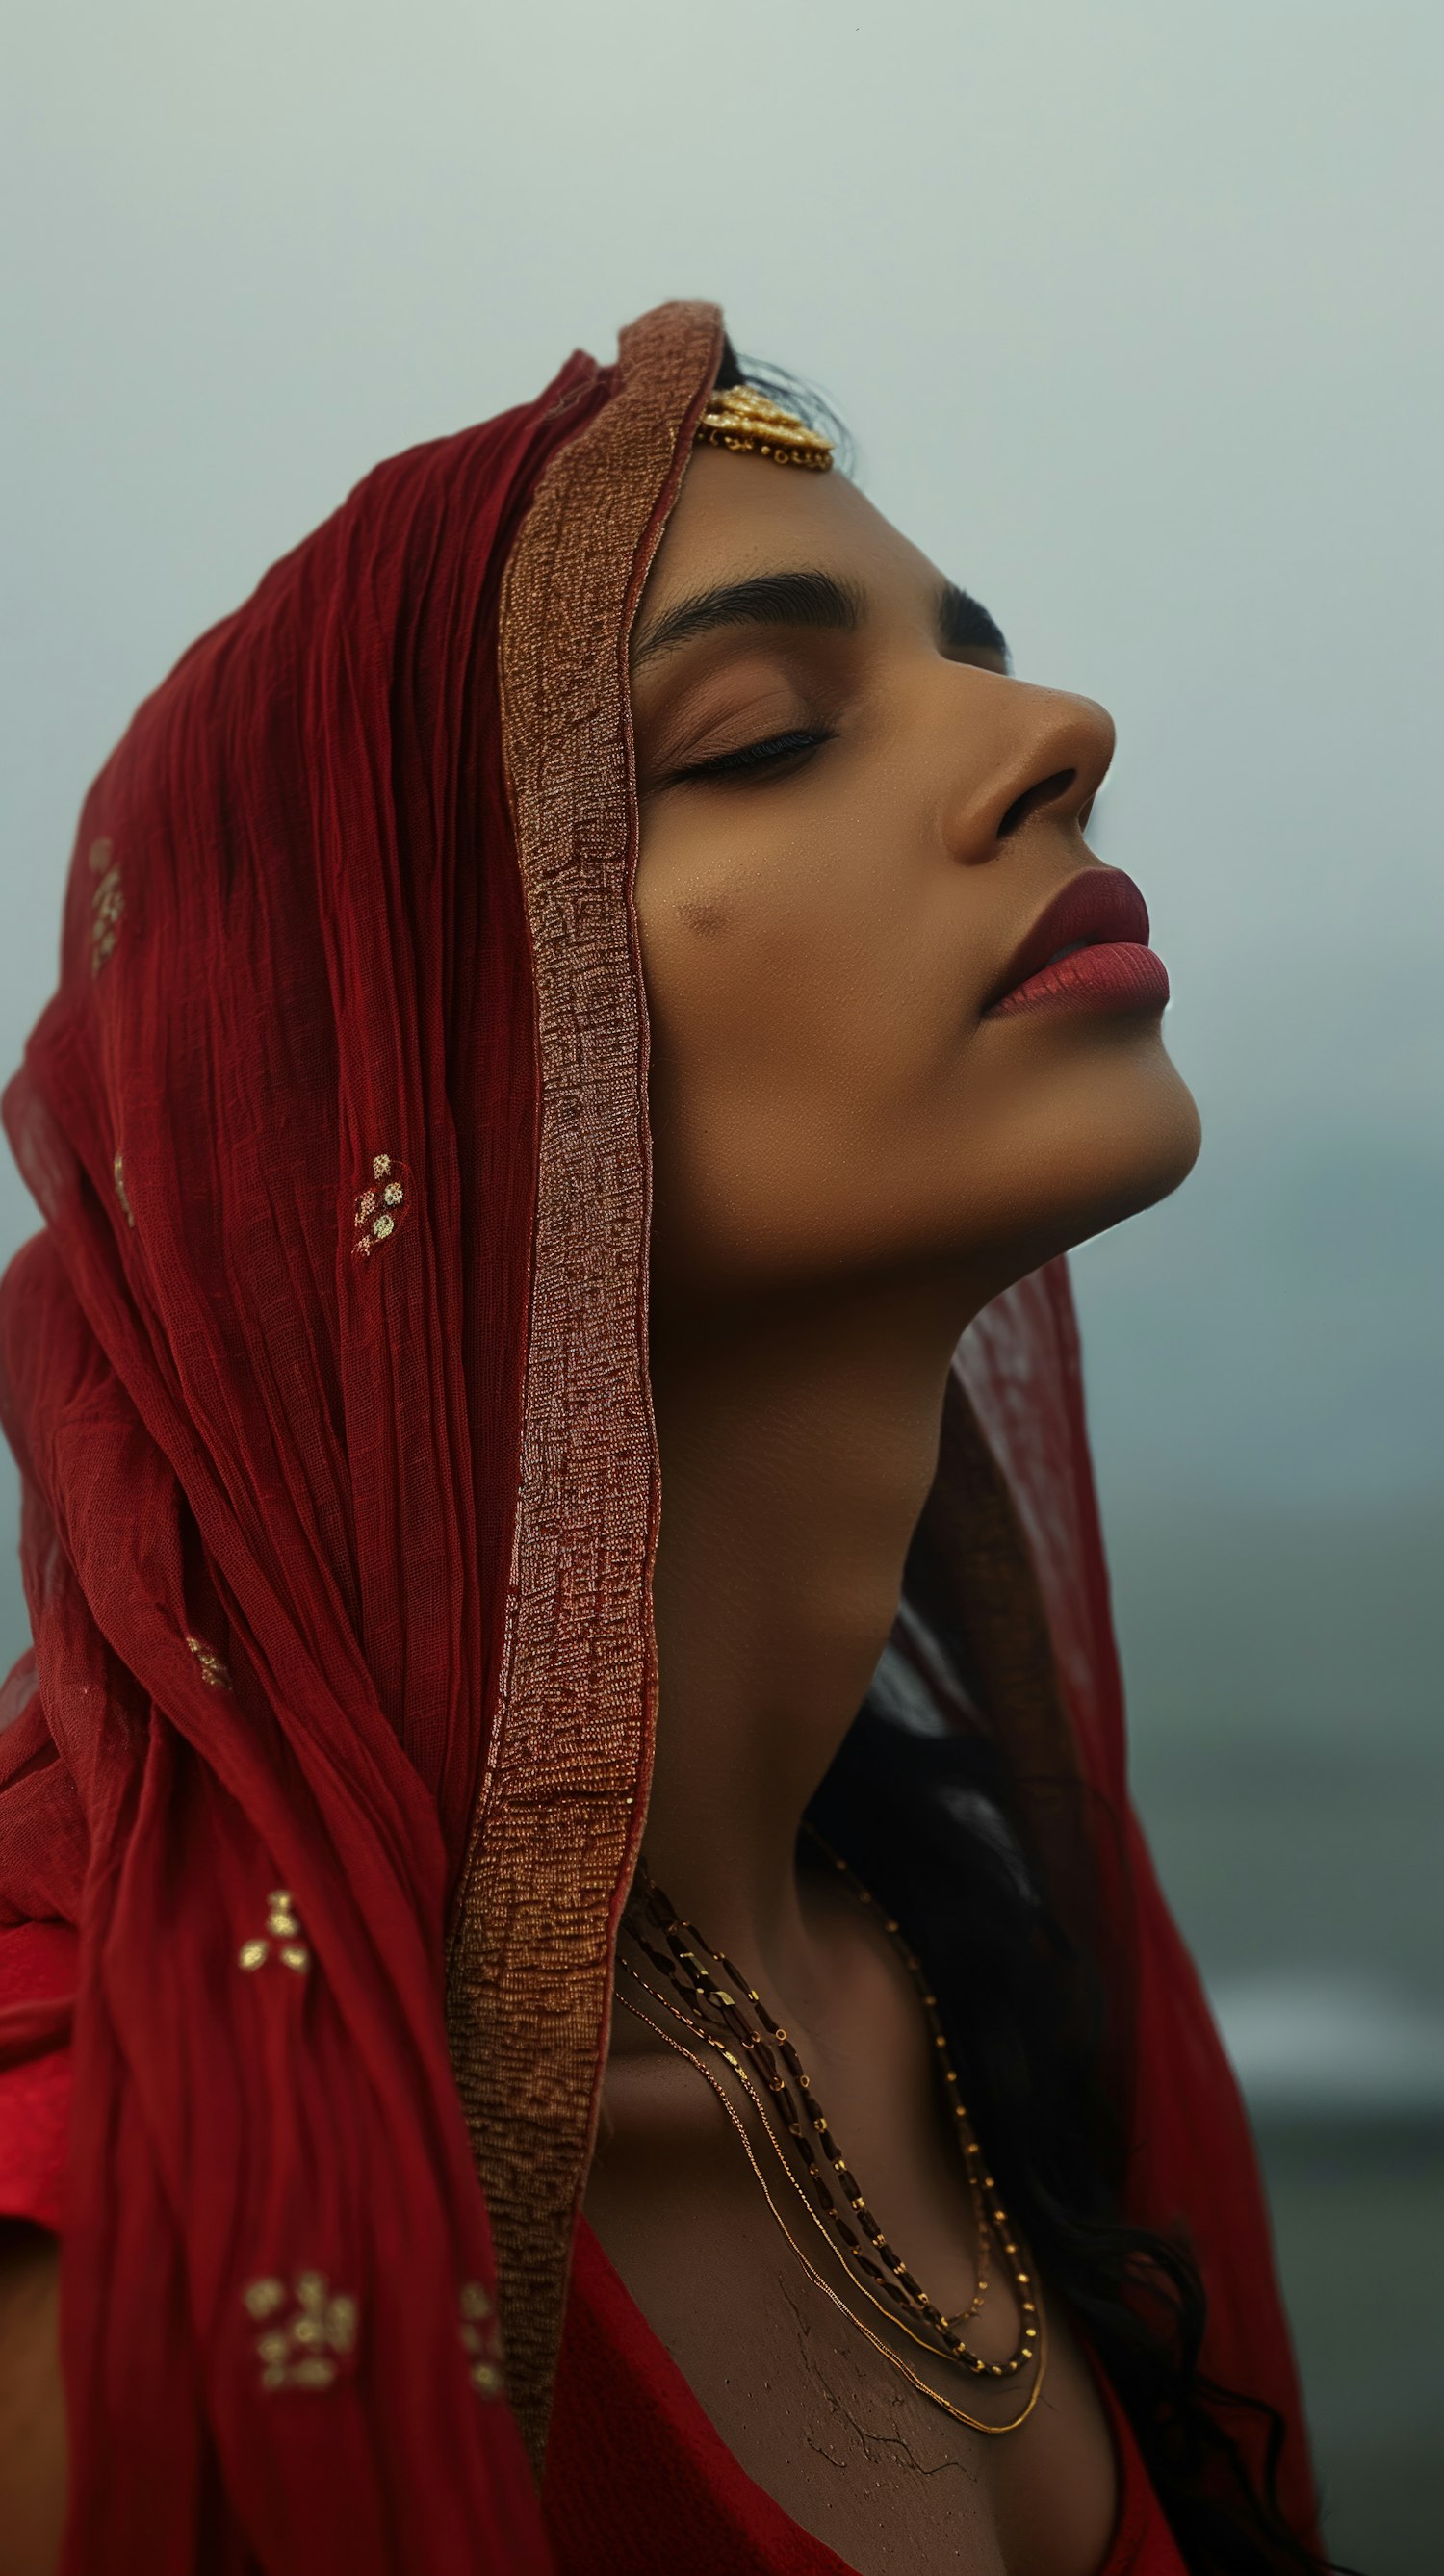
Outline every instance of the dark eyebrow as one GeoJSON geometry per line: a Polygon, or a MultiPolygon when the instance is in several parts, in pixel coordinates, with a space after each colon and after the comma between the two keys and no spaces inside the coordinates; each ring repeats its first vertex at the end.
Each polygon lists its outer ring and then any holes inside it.
{"type": "Polygon", "coordinates": [[[1008,649],[1004,635],[987,609],[963,588],[947,582],[939,598],[938,619],[940,638],[945,650],[958,651],[983,649],[992,651],[1008,662],[1008,649]]]}
{"type": "MultiPolygon", "coordinates": [[[[867,609],[866,595],[855,585],[825,571],[802,569],[755,576],[709,589],[679,603],[642,632],[631,650],[632,669],[705,633],[729,626],[801,626],[848,633],[858,630],[867,609]]],[[[963,588],[948,582],[939,594],[936,627],[944,651],[988,650],[1007,660],[1007,642],[992,615],[963,588]]]]}
{"type": "Polygon", "coordinates": [[[821,570],[800,570],[761,575],[715,587],[683,601],[646,629],[632,648],[632,668],[703,633],[721,627],[795,625],[846,632],[856,631],[866,607],[863,595],[854,586],[821,570]]]}

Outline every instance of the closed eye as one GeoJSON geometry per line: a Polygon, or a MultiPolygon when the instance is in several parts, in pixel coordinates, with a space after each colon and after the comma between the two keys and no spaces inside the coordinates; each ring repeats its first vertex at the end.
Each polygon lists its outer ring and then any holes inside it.
{"type": "Polygon", "coordinates": [[[791,730],[675,770],[666,783],[692,782],[760,774],[798,765],[836,736],[829,730],[791,730]]]}

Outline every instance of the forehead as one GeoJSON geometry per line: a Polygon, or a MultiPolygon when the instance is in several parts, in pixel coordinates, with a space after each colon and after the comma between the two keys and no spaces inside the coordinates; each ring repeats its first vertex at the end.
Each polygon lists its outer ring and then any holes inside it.
{"type": "Polygon", "coordinates": [[[704,447],[694,452],[643,594],[649,618],[697,592],[782,567],[810,565],[845,576],[878,599],[897,592],[935,594],[941,579],[936,567],[839,472],[818,473],[779,465],[769,459],[704,447]]]}

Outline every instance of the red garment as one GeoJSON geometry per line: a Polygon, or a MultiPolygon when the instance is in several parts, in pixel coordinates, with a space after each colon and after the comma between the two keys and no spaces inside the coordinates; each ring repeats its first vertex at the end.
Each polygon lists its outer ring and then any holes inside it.
{"type": "MultiPolygon", "coordinates": [[[[540,2458],[605,2046],[613,1940],[644,1817],[656,1687],[649,1582],[660,1500],[646,1372],[647,1030],[630,886],[637,845],[626,687],[626,632],[718,362],[711,308],[670,306],[632,329],[614,369],[577,356],[535,404],[382,465],[146,702],[86,799],[67,898],[61,981],[5,1102],[9,1134],[45,1221],[0,1296],[0,1402],[25,1483],[23,1557],[36,1650],[6,1686],[0,1731],[0,1951],[19,1961],[0,2012],[0,2173],[35,2162],[59,2118],[45,2063],[69,2033],[74,2089],[63,2180],[62,2345],[74,2461],[65,2576],[144,2566],[151,2576],[410,2576],[544,2568],[547,2542],[526,2457],[540,2458]]],[[[960,1351],[931,1516],[990,1683],[988,1706],[1059,1909],[1096,1947],[1114,2005],[1109,2068],[1131,2141],[1130,2214],[1192,2226],[1214,2303],[1205,2366],[1284,2410],[1295,2513],[1309,2515],[1296,2391],[1244,2118],[1201,1995],[1128,1824],[1121,1718],[1065,1274],[1051,1269],[990,1309],[960,1351]],[[1036,1790],[1040,1749],[1088,1790],[1083,1843],[1036,1790]]]]}
{"type": "MultiPolygon", "coordinates": [[[[845,2561],[793,2520],[736,2462],[616,2272],[585,2218],[577,2226],[569,2300],[558,2368],[543,2496],[554,2576],[851,2576],[845,2561]]],[[[60,2227],[64,2126],[70,2091],[68,2056],[58,2053],[0,2077],[0,2113],[10,2157],[0,2169],[0,2213],[60,2227]]],[[[1184,2564],[1154,2495],[1126,2417],[1102,2374],[1098,2382],[1115,2439],[1120,2506],[1114,2539],[1097,2576],[1186,2576],[1184,2564]]],[[[37,1938],[36,1926],[0,1938],[0,1999],[18,1972],[22,1982],[33,1972],[14,1955],[37,1938]]]]}
{"type": "MultiPolygon", "coordinates": [[[[557,2576],[851,2576],[845,2560],[797,2524],[736,2463],[612,2266],[585,2220],[578,2228],[572,2286],[558,2376],[544,2496],[557,2576]]],[[[1099,2379],[1117,2450],[1120,2502],[1114,2539],[1097,2576],[1187,2576],[1183,2561],[1149,2485],[1129,2424],[1105,2380],[1099,2379]]]]}
{"type": "MultiPolygon", "coordinates": [[[[72,2087],[69,2049],[18,2060],[0,2071],[0,2217],[23,2218],[57,2233],[61,2227],[72,2087]]],[[[52,1998],[64,2005],[74,1987],[77,1941],[71,1926],[51,1923],[28,1923],[0,1928],[0,2014],[46,2006],[52,1998]]]]}

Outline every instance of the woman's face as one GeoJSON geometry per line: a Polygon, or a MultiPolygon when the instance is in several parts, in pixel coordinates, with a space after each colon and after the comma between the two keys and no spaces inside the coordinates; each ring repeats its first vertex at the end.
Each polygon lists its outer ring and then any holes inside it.
{"type": "Polygon", "coordinates": [[[1007,677],[996,629],[845,480],[705,448],[695,453],[646,588],[633,639],[633,705],[642,824],[637,901],[652,1034],[651,1098],[655,1161],[654,1284],[718,1292],[944,1265],[981,1301],[1040,1261],[1167,1193],[1189,1170],[1199,1142],[1195,1105],[1161,1045],[1162,973],[1147,957],[1126,880],[1091,857],[1082,830],[1113,751],[1113,723],[1095,702],[1007,677]],[[1048,954],[1081,940],[1116,943],[1000,1002],[1048,954]],[[1042,919],[1059,891],[1085,876],[1082,910],[1042,919]]]}

